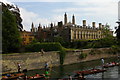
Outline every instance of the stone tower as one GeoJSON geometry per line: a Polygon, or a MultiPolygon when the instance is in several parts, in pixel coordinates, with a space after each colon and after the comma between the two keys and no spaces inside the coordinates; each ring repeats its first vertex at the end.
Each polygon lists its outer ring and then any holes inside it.
{"type": "Polygon", "coordinates": [[[42,27],[40,23],[39,24],[38,29],[39,33],[42,29],[42,27]]]}
{"type": "Polygon", "coordinates": [[[72,24],[75,24],[75,17],[73,13],[72,20],[72,24]]]}
{"type": "Polygon", "coordinates": [[[33,22],[32,23],[31,28],[31,32],[35,32],[35,30],[33,22]]]}
{"type": "Polygon", "coordinates": [[[95,22],[92,22],[92,27],[95,28],[96,27],[95,24],[96,26],[95,22]]]}
{"type": "Polygon", "coordinates": [[[64,20],[64,24],[67,24],[67,15],[65,11],[64,20]]]}

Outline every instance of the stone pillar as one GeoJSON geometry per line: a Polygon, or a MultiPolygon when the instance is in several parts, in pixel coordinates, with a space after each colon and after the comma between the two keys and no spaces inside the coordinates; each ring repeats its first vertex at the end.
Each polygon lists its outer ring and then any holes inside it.
{"type": "Polygon", "coordinates": [[[104,29],[104,25],[102,25],[102,29],[104,29]]]}
{"type": "Polygon", "coordinates": [[[67,14],[65,12],[64,19],[64,24],[67,24],[67,14]]]}
{"type": "Polygon", "coordinates": [[[83,27],[86,27],[86,20],[83,20],[83,27]]]}
{"type": "Polygon", "coordinates": [[[103,28],[102,27],[102,23],[99,23],[99,29],[103,28]]]}
{"type": "Polygon", "coordinates": [[[96,24],[95,26],[95,22],[92,22],[92,27],[95,28],[96,24]]]}
{"type": "Polygon", "coordinates": [[[72,24],[75,24],[75,17],[73,13],[72,20],[72,24]]]}

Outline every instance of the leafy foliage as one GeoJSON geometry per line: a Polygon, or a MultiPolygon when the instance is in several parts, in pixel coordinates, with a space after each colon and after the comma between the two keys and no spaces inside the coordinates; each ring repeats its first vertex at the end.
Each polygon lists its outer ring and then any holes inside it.
{"type": "Polygon", "coordinates": [[[120,52],[120,46],[114,45],[110,48],[110,49],[109,53],[114,54],[116,54],[120,52]]]}
{"type": "Polygon", "coordinates": [[[66,54],[65,49],[62,48],[60,51],[59,56],[60,54],[60,64],[63,65],[66,54]]]}
{"type": "Polygon", "coordinates": [[[91,49],[92,50],[88,53],[91,55],[100,54],[103,52],[101,50],[95,49],[91,49]]]}
{"type": "Polygon", "coordinates": [[[26,46],[26,51],[34,52],[38,52],[42,49],[45,51],[58,51],[62,49],[62,47],[60,43],[38,43],[40,42],[36,43],[30,44],[26,46]]]}
{"type": "Polygon", "coordinates": [[[18,52],[18,50],[20,47],[21,41],[20,36],[17,25],[16,21],[17,21],[15,16],[14,15],[11,11],[9,11],[7,7],[6,8],[4,4],[4,7],[2,9],[2,42],[3,52],[7,53],[10,52],[18,52]]]}
{"type": "Polygon", "coordinates": [[[18,7],[14,5],[10,4],[6,4],[2,3],[2,8],[5,9],[5,8],[9,10],[12,14],[12,16],[13,14],[16,19],[16,21],[15,21],[17,25],[18,30],[21,31],[22,31],[23,27],[22,23],[20,22],[22,22],[22,18],[20,16],[20,11],[18,7]]]}
{"type": "Polygon", "coordinates": [[[83,59],[87,57],[87,54],[82,52],[79,56],[80,59],[83,59]]]}

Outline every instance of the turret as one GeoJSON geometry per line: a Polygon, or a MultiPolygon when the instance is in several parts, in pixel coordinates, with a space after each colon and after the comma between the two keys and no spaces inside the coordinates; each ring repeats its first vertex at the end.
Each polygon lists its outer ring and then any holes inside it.
{"type": "Polygon", "coordinates": [[[96,26],[95,22],[92,22],[92,27],[95,28],[96,26]]]}
{"type": "Polygon", "coordinates": [[[72,20],[72,24],[75,24],[75,17],[73,13],[72,20]]]}
{"type": "Polygon", "coordinates": [[[67,14],[65,12],[64,19],[64,24],[67,24],[67,14]]]}
{"type": "Polygon", "coordinates": [[[83,20],[83,27],[86,27],[86,20],[83,20]]]}
{"type": "Polygon", "coordinates": [[[42,29],[41,24],[39,22],[38,31],[41,31],[42,29]]]}
{"type": "Polygon", "coordinates": [[[99,23],[99,29],[102,29],[102,23],[99,23]]]}
{"type": "Polygon", "coordinates": [[[35,30],[33,22],[32,23],[31,28],[31,32],[35,32],[35,30]]]}

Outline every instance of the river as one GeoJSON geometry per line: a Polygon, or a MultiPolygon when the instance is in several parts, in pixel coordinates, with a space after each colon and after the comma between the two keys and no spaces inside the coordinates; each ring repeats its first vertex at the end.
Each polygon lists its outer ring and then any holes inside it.
{"type": "MultiPolygon", "coordinates": [[[[72,64],[63,66],[53,67],[52,68],[50,72],[51,76],[51,78],[68,78],[68,75],[74,76],[75,72],[78,71],[90,69],[94,68],[98,68],[101,69],[101,67],[102,63],[100,59],[96,60],[90,61],[85,62],[72,64]]],[[[94,79],[97,80],[95,79],[105,80],[105,79],[109,80],[113,79],[114,80],[120,80],[120,66],[117,66],[113,67],[107,68],[107,71],[103,73],[94,74],[85,76],[86,78],[86,80],[88,79],[89,80],[89,79],[94,80],[94,79]]],[[[44,72],[43,68],[41,71],[41,69],[37,69],[35,70],[31,70],[27,72],[27,75],[31,76],[36,74],[35,73],[43,74],[44,72]]],[[[109,59],[105,59],[105,63],[114,61],[118,61],[117,58],[111,58],[109,59]]]]}

